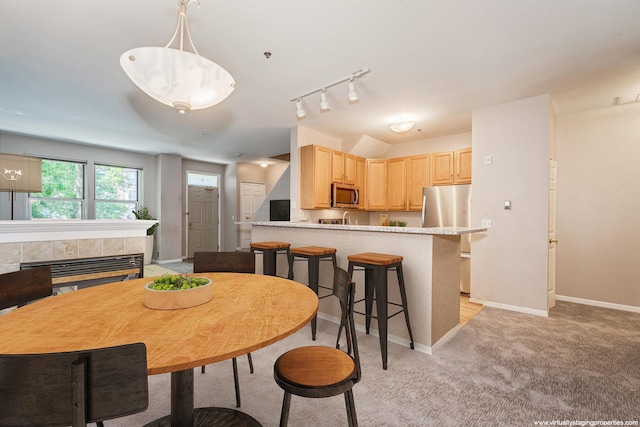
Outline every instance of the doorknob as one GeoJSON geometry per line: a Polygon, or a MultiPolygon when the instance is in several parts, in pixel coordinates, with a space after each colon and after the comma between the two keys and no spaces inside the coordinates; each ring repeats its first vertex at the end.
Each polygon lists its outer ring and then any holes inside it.
{"type": "Polygon", "coordinates": [[[555,239],[549,239],[549,244],[555,243],[559,242],[555,239]]]}

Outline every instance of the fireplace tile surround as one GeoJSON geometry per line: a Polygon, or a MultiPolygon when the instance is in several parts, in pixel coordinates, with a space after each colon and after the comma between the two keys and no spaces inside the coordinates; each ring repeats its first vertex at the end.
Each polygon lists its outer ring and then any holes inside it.
{"type": "Polygon", "coordinates": [[[0,274],[20,270],[20,263],[117,255],[145,253],[145,244],[146,230],[157,221],[137,220],[33,220],[31,221],[0,221],[0,274]]]}

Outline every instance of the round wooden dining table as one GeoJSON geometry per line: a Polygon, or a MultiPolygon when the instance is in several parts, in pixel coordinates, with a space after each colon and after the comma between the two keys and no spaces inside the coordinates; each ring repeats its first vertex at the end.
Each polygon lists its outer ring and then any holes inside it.
{"type": "Polygon", "coordinates": [[[159,426],[176,426],[213,425],[217,408],[194,408],[193,368],[236,357],[267,346],[288,336],[300,329],[312,319],[318,309],[318,299],[315,293],[305,285],[279,277],[237,273],[201,273],[194,276],[211,278],[214,297],[208,302],[194,307],[172,310],[159,310],[147,308],[144,304],[144,286],[153,279],[147,278],[105,284],[63,294],[37,301],[0,316],[0,354],[21,354],[58,352],[107,347],[143,341],[147,349],[147,366],[149,375],[171,373],[171,414],[148,425],[159,426]]]}

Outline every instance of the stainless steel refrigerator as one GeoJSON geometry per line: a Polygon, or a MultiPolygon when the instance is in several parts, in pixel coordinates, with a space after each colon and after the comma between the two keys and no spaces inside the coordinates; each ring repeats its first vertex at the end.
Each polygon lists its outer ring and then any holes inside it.
{"type": "MultiPolygon", "coordinates": [[[[449,186],[442,186],[424,187],[423,192],[422,221],[422,227],[471,227],[471,185],[451,185],[449,186]]],[[[461,292],[470,293],[470,287],[471,234],[463,234],[461,237],[461,265],[460,284],[461,292]]]]}

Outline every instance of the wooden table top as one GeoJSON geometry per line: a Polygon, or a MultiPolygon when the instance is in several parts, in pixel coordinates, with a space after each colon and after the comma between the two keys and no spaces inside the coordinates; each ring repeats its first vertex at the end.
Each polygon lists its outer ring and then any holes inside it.
{"type": "Polygon", "coordinates": [[[318,301],[316,294],[306,286],[283,278],[253,274],[227,273],[202,273],[193,275],[211,278],[214,287],[212,300],[200,306],[177,310],[153,310],[144,306],[143,288],[152,278],[137,279],[91,287],[38,301],[0,316],[0,353],[10,354],[70,351],[112,346],[141,341],[147,345],[148,374],[159,374],[189,369],[239,356],[269,345],[291,335],[308,323],[317,311],[318,301]]]}

